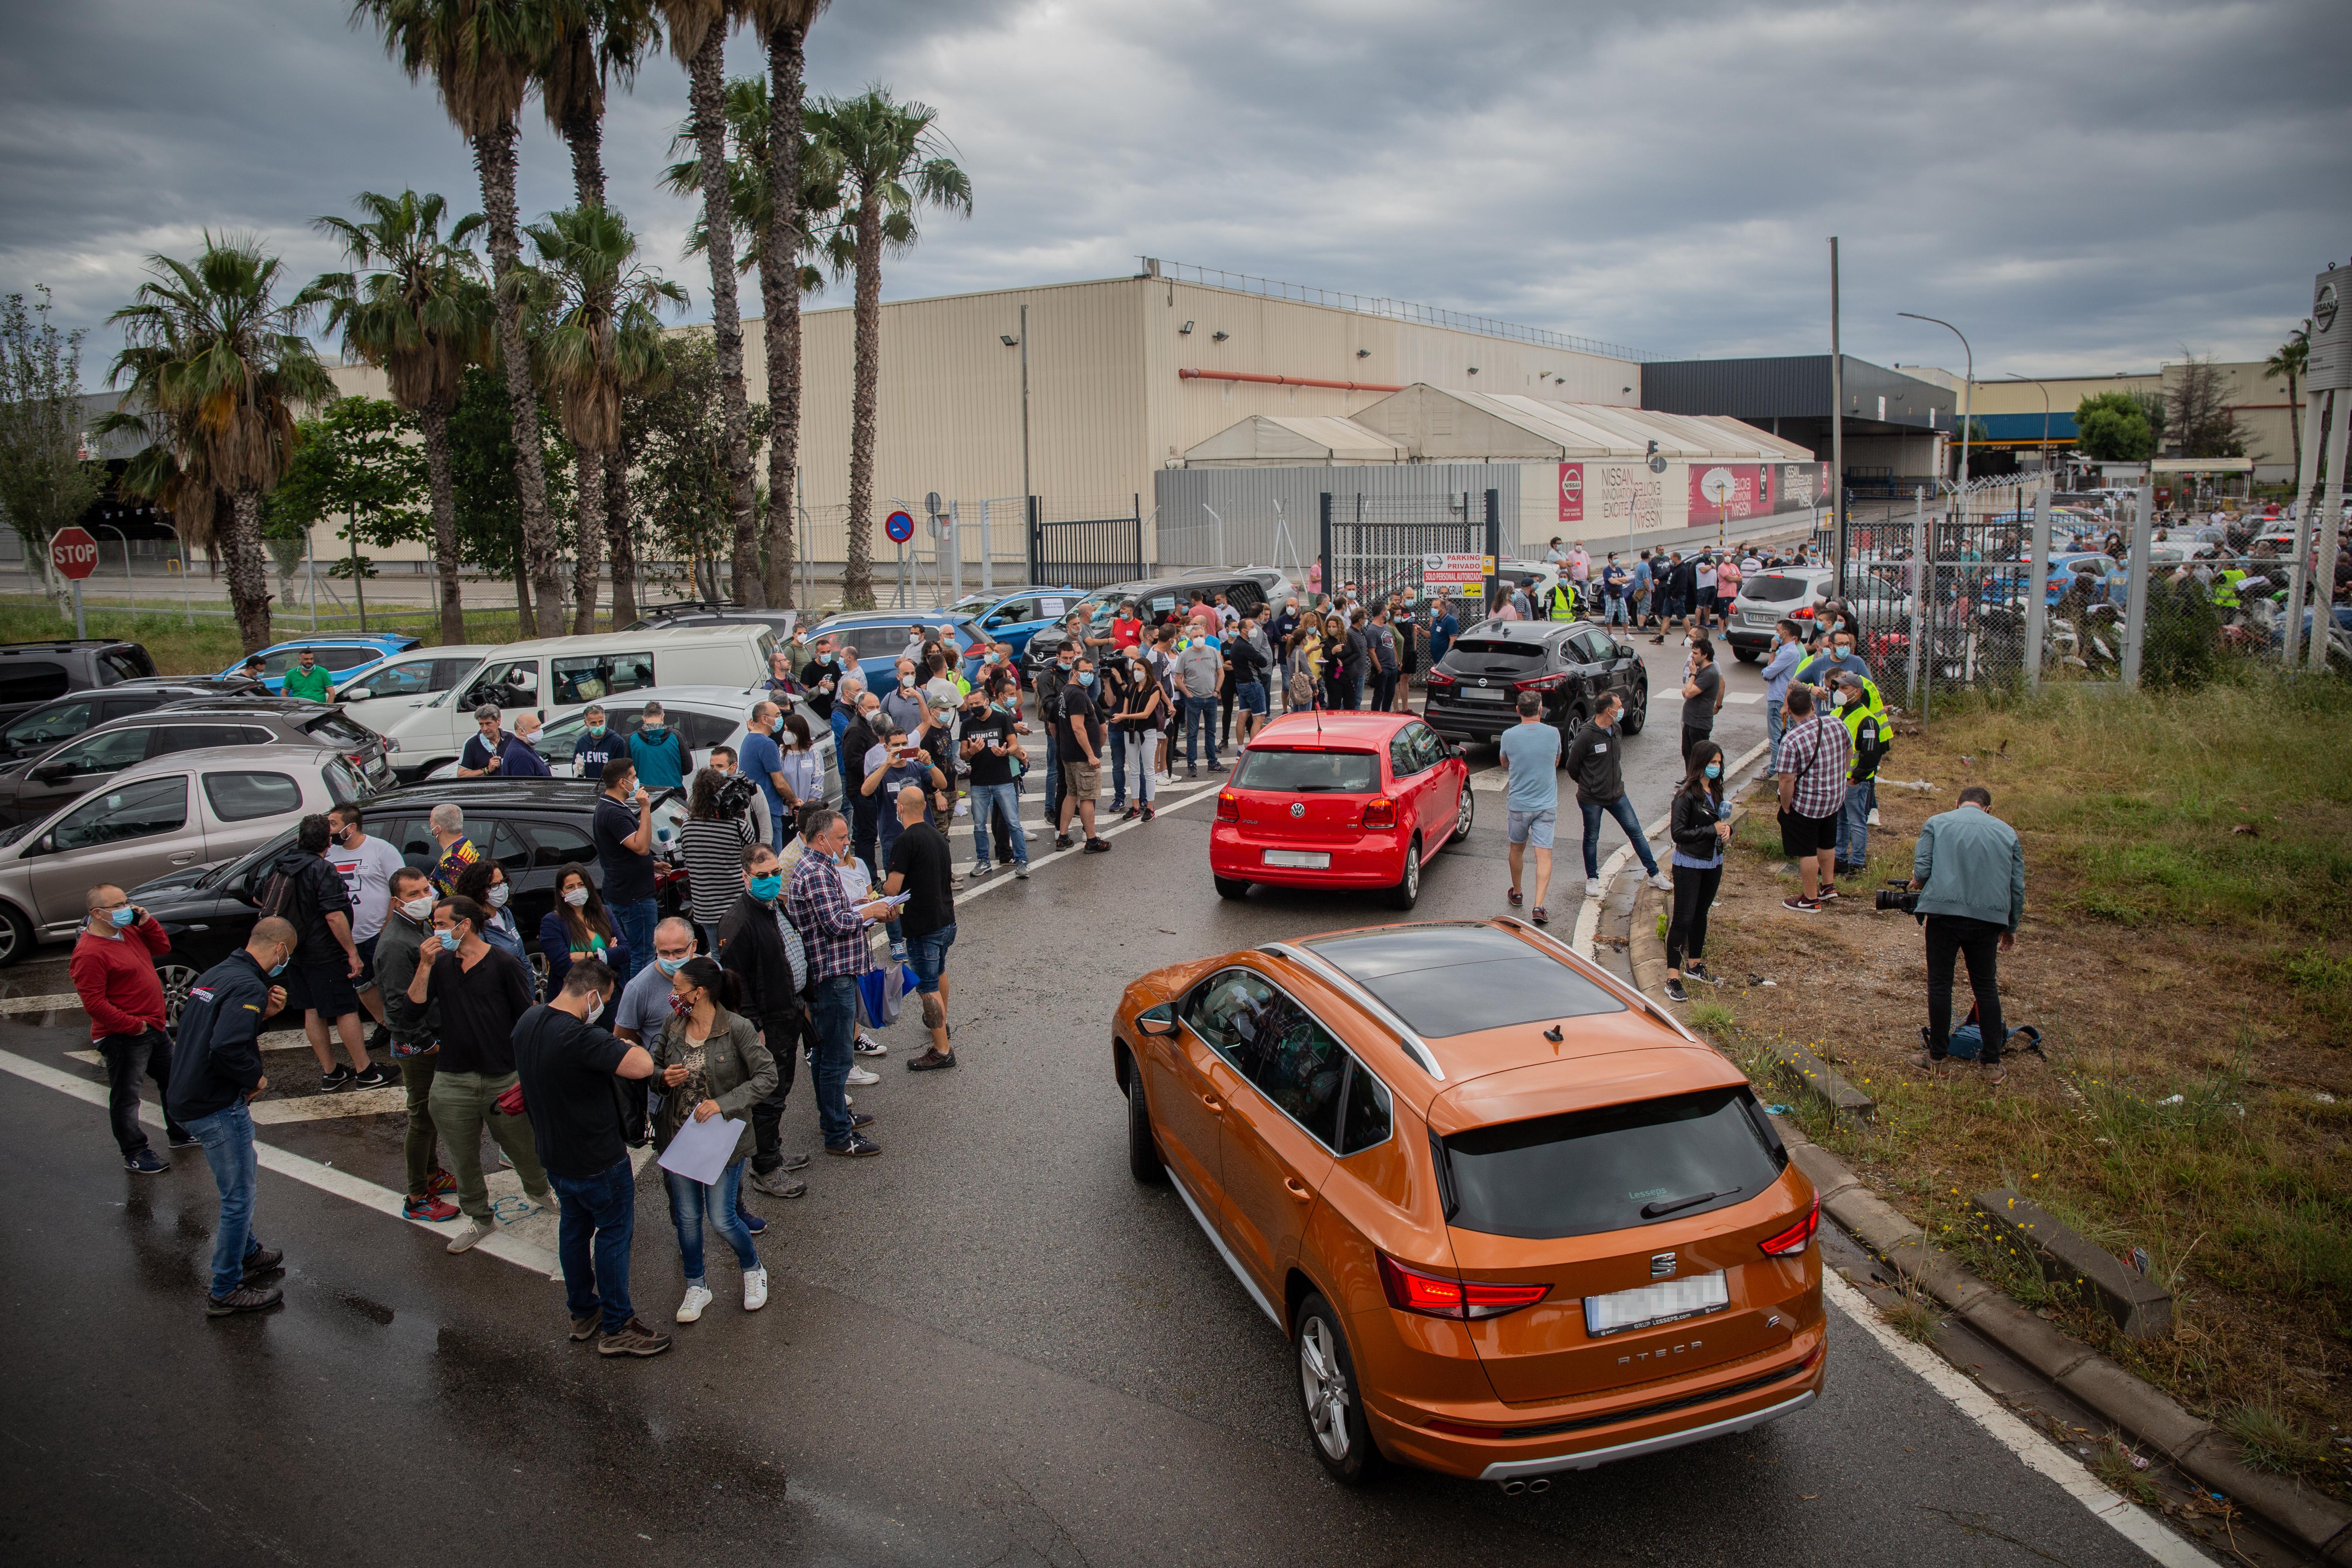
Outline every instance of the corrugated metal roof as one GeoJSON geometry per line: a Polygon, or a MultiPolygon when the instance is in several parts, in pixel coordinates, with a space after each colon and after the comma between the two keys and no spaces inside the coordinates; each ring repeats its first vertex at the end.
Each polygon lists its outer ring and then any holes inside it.
{"type": "Polygon", "coordinates": [[[1650,456],[1654,440],[1657,456],[1696,460],[1811,460],[1811,452],[1735,419],[1688,416],[1606,404],[1558,402],[1515,394],[1498,395],[1457,391],[1418,384],[1360,412],[1355,420],[1402,444],[1416,460],[1565,460],[1650,456]]]}
{"type": "Polygon", "coordinates": [[[1183,456],[1184,466],[1292,466],[1303,462],[1334,464],[1399,463],[1407,456],[1400,444],[1354,421],[1338,416],[1285,416],[1255,415],[1238,422],[1191,448],[1183,456]]]}

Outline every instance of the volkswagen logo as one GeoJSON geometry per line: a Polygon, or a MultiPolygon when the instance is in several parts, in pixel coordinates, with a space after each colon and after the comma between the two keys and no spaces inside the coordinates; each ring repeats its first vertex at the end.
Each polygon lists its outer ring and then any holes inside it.
{"type": "Polygon", "coordinates": [[[1652,1255],[1650,1261],[1650,1275],[1654,1279],[1672,1277],[1676,1271],[1676,1255],[1673,1250],[1652,1255]]]}
{"type": "Polygon", "coordinates": [[[1290,814],[1293,818],[1303,818],[1306,811],[1306,807],[1304,802],[1294,802],[1290,807],[1290,814]]]}

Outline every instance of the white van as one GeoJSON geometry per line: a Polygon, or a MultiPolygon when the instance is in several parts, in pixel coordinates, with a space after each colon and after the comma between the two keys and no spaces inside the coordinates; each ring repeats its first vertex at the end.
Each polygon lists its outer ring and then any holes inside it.
{"type": "Polygon", "coordinates": [[[382,733],[436,696],[470,683],[485,658],[499,651],[499,645],[445,645],[420,647],[389,658],[338,686],[330,700],[342,705],[351,719],[382,733]]]}
{"type": "Polygon", "coordinates": [[[730,623],[668,627],[519,642],[498,648],[465,681],[374,727],[398,745],[393,759],[403,778],[415,779],[457,757],[467,741],[478,732],[473,710],[487,702],[499,706],[507,727],[526,711],[550,721],[576,712],[588,704],[654,687],[717,686],[744,689],[765,684],[777,642],[772,628],[763,624],[730,623]]]}

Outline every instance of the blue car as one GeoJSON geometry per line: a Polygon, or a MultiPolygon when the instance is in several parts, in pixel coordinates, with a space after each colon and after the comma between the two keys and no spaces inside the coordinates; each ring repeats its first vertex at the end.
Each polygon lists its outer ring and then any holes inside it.
{"type": "MultiPolygon", "coordinates": [[[[263,685],[273,694],[281,693],[285,674],[296,666],[299,653],[307,648],[313,652],[317,665],[329,670],[337,687],[389,657],[419,646],[420,639],[412,636],[388,634],[359,636],[334,635],[282,642],[259,651],[263,665],[263,685]]],[[[239,676],[247,661],[241,658],[219,673],[219,679],[239,676]]]]}
{"type": "Polygon", "coordinates": [[[962,653],[961,671],[968,679],[978,668],[984,640],[970,619],[952,608],[921,615],[903,610],[842,613],[812,628],[811,640],[831,635],[845,643],[870,688],[878,680],[895,686],[895,664],[920,627],[949,624],[962,653]]]}
{"type": "Polygon", "coordinates": [[[1087,596],[1085,591],[1067,585],[1054,587],[1026,584],[967,596],[950,608],[949,615],[969,618],[988,641],[1009,644],[1017,660],[1025,651],[1030,638],[1034,633],[1056,623],[1087,596]]]}

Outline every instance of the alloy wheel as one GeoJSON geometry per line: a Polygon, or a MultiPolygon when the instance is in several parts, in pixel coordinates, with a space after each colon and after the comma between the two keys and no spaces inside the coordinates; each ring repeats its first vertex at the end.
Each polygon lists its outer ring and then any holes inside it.
{"type": "Polygon", "coordinates": [[[1472,829],[1475,806],[1473,794],[1469,783],[1465,779],[1460,790],[1454,835],[1457,840],[1466,838],[1472,829]]]}
{"type": "Polygon", "coordinates": [[[1408,846],[1404,875],[1404,892],[1408,900],[1417,899],[1421,876],[1421,858],[1417,841],[1408,846]]]}
{"type": "Polygon", "coordinates": [[[1311,1317],[1302,1325],[1298,1342],[1300,1376],[1310,1425],[1319,1447],[1334,1461],[1346,1459],[1350,1443],[1347,1421],[1349,1391],[1331,1330],[1320,1316],[1311,1317]]]}
{"type": "Polygon", "coordinates": [[[158,973],[164,994],[167,1027],[175,1031],[190,992],[200,977],[196,970],[184,964],[167,964],[159,967],[158,973]]]}

